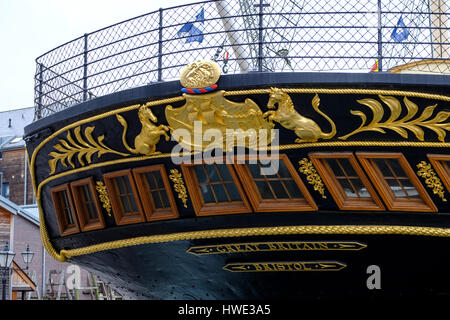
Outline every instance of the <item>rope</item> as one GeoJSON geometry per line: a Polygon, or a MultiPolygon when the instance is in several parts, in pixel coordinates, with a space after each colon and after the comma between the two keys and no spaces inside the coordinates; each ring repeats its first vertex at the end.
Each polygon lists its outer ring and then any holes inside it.
{"type": "Polygon", "coordinates": [[[394,235],[399,235],[443,237],[450,237],[450,229],[429,227],[399,226],[343,225],[318,226],[314,225],[312,226],[285,226],[273,227],[243,228],[211,230],[188,232],[184,232],[161,235],[154,235],[114,241],[98,244],[76,249],[66,250],[62,250],[61,254],[68,258],[102,251],[115,249],[138,245],[185,240],[191,240],[217,238],[227,238],[256,236],[279,235],[318,234],[348,234],[371,235],[383,235],[387,234],[394,235]]]}

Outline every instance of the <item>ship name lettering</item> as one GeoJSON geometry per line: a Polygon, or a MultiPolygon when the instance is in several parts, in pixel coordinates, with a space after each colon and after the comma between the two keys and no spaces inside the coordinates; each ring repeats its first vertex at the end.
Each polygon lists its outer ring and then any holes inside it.
{"type": "Polygon", "coordinates": [[[300,263],[257,263],[255,264],[254,264],[256,272],[257,271],[300,271],[305,269],[305,268],[304,264],[300,263]]]}

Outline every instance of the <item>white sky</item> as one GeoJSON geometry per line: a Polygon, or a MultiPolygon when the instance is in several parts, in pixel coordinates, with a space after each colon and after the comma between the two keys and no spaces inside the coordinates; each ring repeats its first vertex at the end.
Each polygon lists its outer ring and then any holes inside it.
{"type": "Polygon", "coordinates": [[[35,58],[48,51],[62,44],[82,35],[121,21],[127,19],[156,10],[161,7],[165,8],[182,4],[197,2],[196,0],[166,0],[162,1],[146,0],[77,0],[73,1],[63,0],[0,0],[0,111],[3,111],[34,106],[34,86],[35,58]]]}

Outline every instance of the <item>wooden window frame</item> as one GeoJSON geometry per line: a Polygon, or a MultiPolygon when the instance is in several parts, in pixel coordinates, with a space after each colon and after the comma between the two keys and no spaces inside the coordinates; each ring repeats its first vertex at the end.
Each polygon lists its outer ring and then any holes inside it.
{"type": "Polygon", "coordinates": [[[232,164],[226,164],[242,200],[242,204],[232,203],[218,203],[205,204],[203,200],[199,186],[193,167],[197,165],[209,164],[204,161],[200,164],[199,163],[185,164],[181,164],[181,169],[183,173],[188,191],[196,214],[198,216],[206,216],[227,214],[250,213],[252,212],[250,204],[247,199],[246,195],[242,188],[241,184],[232,164]]]}
{"type": "Polygon", "coordinates": [[[102,229],[105,227],[105,223],[100,203],[96,192],[94,180],[91,176],[88,178],[84,179],[73,182],[70,185],[74,202],[76,209],[80,227],[81,231],[88,231],[102,229]],[[95,204],[95,207],[98,217],[99,218],[94,220],[90,219],[85,205],[83,205],[83,199],[78,188],[83,187],[81,186],[87,185],[89,188],[95,204]]]}
{"type": "Polygon", "coordinates": [[[367,177],[352,152],[341,152],[335,153],[315,152],[313,153],[309,153],[308,155],[319,174],[322,178],[330,193],[338,206],[340,210],[384,211],[385,208],[381,200],[367,177]],[[371,197],[369,198],[354,198],[348,197],[342,187],[331,168],[323,161],[330,159],[347,159],[363,184],[366,188],[371,197]]]}
{"type": "Polygon", "coordinates": [[[430,212],[438,212],[437,208],[421,183],[411,167],[402,153],[378,153],[356,152],[356,156],[372,181],[378,192],[385,202],[389,210],[394,211],[430,212]],[[420,199],[400,199],[396,198],[379,169],[372,166],[369,160],[377,158],[380,159],[397,159],[399,162],[403,170],[419,194],[420,199]]]}
{"type": "Polygon", "coordinates": [[[164,166],[165,165],[155,165],[137,168],[132,170],[133,174],[140,197],[142,200],[142,205],[148,221],[165,220],[170,219],[174,219],[179,217],[177,206],[172,191],[164,166]],[[170,208],[153,209],[153,199],[148,189],[147,184],[143,175],[147,172],[152,172],[155,171],[159,171],[161,175],[166,193],[170,204],[170,208]]]}
{"type": "Polygon", "coordinates": [[[450,176],[442,164],[441,161],[450,161],[450,155],[434,154],[427,154],[427,156],[430,162],[434,168],[439,177],[440,177],[448,192],[450,192],[450,176]]]}
{"type": "Polygon", "coordinates": [[[80,232],[80,229],[77,216],[73,202],[72,196],[70,188],[69,183],[57,186],[50,189],[51,196],[55,212],[56,219],[61,236],[65,236],[74,234],[80,232]],[[68,222],[66,222],[66,219],[61,207],[61,199],[58,193],[62,191],[66,191],[67,196],[70,208],[72,213],[72,217],[74,221],[74,226],[68,228],[68,222]]]}
{"type": "Polygon", "coordinates": [[[110,197],[111,204],[115,221],[118,226],[122,225],[126,225],[145,222],[146,221],[137,189],[136,187],[131,169],[127,169],[104,174],[103,177],[108,193],[110,197]],[[124,212],[120,198],[114,182],[114,179],[122,176],[127,176],[129,180],[132,191],[135,198],[138,211],[131,213],[124,214],[124,212]]]}
{"type": "MultiPolygon", "coordinates": [[[[303,196],[303,199],[299,200],[285,199],[263,199],[255,183],[247,165],[245,164],[236,164],[234,165],[243,185],[248,192],[246,193],[255,212],[282,212],[305,211],[317,211],[318,207],[289,159],[286,154],[280,154],[277,160],[282,161],[286,166],[292,178],[299,189],[303,196]]],[[[269,157],[262,157],[260,156],[256,157],[247,156],[245,160],[262,159],[269,159],[269,157]]]]}

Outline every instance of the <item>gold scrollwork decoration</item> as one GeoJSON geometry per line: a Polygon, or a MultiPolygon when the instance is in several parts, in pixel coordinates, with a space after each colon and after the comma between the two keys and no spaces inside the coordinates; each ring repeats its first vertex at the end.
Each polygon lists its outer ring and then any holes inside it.
{"type": "Polygon", "coordinates": [[[365,99],[357,100],[359,103],[369,107],[373,114],[373,120],[368,124],[366,124],[367,120],[366,114],[358,110],[350,110],[351,114],[358,116],[362,119],[362,123],[359,128],[350,133],[338,138],[344,140],[351,136],[364,131],[376,131],[382,133],[386,133],[384,129],[389,129],[394,131],[405,139],[408,138],[408,130],[415,134],[418,140],[424,141],[424,132],[422,127],[432,130],[436,133],[439,141],[444,142],[446,135],[446,131],[450,131],[450,123],[445,122],[450,115],[450,112],[440,110],[434,118],[431,118],[435,109],[437,104],[431,105],[425,108],[420,116],[412,120],[418,113],[418,106],[405,96],[403,100],[407,113],[404,117],[400,118],[403,108],[399,100],[391,96],[377,95],[388,107],[390,111],[390,115],[388,119],[383,122],[381,122],[385,112],[383,105],[379,101],[372,99],[365,99]]]}
{"type": "Polygon", "coordinates": [[[320,193],[322,197],[322,198],[326,199],[326,197],[324,193],[324,185],[322,180],[319,174],[318,174],[311,161],[310,162],[307,158],[303,158],[303,159],[299,161],[299,166],[300,164],[299,171],[302,173],[306,175],[308,183],[312,185],[313,185],[314,190],[320,193]]]}
{"type": "Polygon", "coordinates": [[[269,92],[270,97],[267,106],[268,109],[274,109],[276,103],[279,107],[275,110],[270,110],[264,113],[263,117],[268,119],[270,122],[275,121],[279,123],[288,130],[293,130],[298,137],[295,141],[296,143],[315,142],[319,139],[330,139],[336,135],[336,127],[333,121],[319,109],[320,101],[318,94],[315,95],[312,101],[312,105],[315,111],[329,122],[331,127],[331,131],[327,133],[323,132],[318,124],[313,120],[299,114],[295,108],[292,100],[289,95],[281,89],[277,88],[271,88],[269,92]]]}
{"type": "Polygon", "coordinates": [[[96,152],[98,157],[106,153],[112,153],[127,157],[127,154],[116,151],[108,147],[103,143],[104,135],[99,136],[96,142],[92,135],[95,126],[85,128],[84,135],[87,141],[84,140],[81,134],[81,126],[74,128],[76,142],[72,136],[69,130],[66,137],[67,141],[63,139],[59,139],[59,144],[56,144],[53,148],[60,152],[53,151],[48,154],[52,157],[48,162],[50,169],[50,175],[54,174],[59,160],[64,167],[67,167],[67,162],[72,168],[76,168],[72,158],[77,154],[77,159],[81,166],[86,166],[85,161],[89,164],[92,160],[92,157],[96,152]],[[85,160],[82,159],[84,155],[85,160]]]}
{"type": "Polygon", "coordinates": [[[436,194],[441,198],[443,202],[447,201],[444,195],[445,191],[440,179],[439,178],[436,174],[431,165],[425,161],[421,161],[417,166],[418,170],[417,172],[418,176],[419,176],[425,179],[426,186],[431,189],[432,189],[434,194],[436,194]]]}
{"type": "Polygon", "coordinates": [[[183,181],[182,174],[176,169],[171,169],[170,172],[169,178],[173,181],[174,185],[174,189],[177,193],[179,198],[181,199],[183,203],[185,208],[187,208],[187,200],[188,196],[187,195],[187,191],[183,181]]]}
{"type": "Polygon", "coordinates": [[[103,207],[107,212],[110,217],[111,215],[111,205],[110,201],[106,187],[102,181],[97,181],[96,184],[96,189],[99,195],[99,198],[101,202],[103,207]]]}

